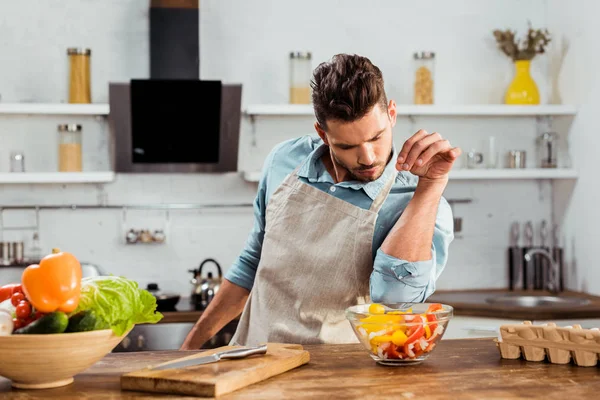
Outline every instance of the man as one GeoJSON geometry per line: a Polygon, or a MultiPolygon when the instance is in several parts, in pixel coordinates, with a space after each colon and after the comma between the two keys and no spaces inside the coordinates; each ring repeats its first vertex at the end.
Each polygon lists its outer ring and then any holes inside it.
{"type": "Polygon", "coordinates": [[[340,54],[315,68],[312,85],[317,137],[307,136],[284,142],[272,150],[265,163],[255,202],[255,223],[244,250],[226,275],[220,290],[187,337],[181,349],[198,349],[227,323],[242,313],[232,344],[253,345],[266,342],[309,343],[341,343],[357,341],[344,314],[347,307],[364,302],[422,302],[434,292],[436,281],[446,264],[449,244],[453,238],[453,218],[448,204],[442,197],[451,167],[461,152],[438,134],[421,130],[406,141],[397,155],[393,145],[392,129],[396,122],[396,103],[387,100],[382,73],[367,58],[355,55],[340,54]]]}

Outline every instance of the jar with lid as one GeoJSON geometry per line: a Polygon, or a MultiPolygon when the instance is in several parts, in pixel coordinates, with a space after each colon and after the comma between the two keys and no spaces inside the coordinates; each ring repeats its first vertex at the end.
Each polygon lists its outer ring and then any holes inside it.
{"type": "Polygon", "coordinates": [[[63,124],[58,125],[59,137],[59,172],[78,172],[82,171],[82,148],[81,144],[82,140],[81,134],[82,130],[82,126],[78,124],[63,124]]]}
{"type": "Polygon", "coordinates": [[[414,53],[413,57],[414,59],[414,104],[434,104],[434,89],[435,57],[435,53],[423,51],[414,53]]]}
{"type": "Polygon", "coordinates": [[[312,56],[310,52],[290,52],[290,93],[289,98],[290,104],[311,104],[311,89],[310,84],[312,73],[312,68],[311,64],[312,56]]]}
{"type": "Polygon", "coordinates": [[[91,103],[91,80],[90,75],[91,65],[90,67],[91,50],[86,48],[68,48],[67,52],[69,59],[69,103],[91,103]]]}

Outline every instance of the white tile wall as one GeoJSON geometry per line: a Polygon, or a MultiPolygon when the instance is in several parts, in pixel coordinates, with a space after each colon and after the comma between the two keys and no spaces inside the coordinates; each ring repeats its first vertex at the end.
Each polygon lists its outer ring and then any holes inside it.
{"type": "Polygon", "coordinates": [[[600,197],[600,190],[598,184],[598,135],[597,128],[600,103],[600,80],[597,73],[600,63],[600,56],[593,49],[597,48],[597,38],[600,31],[596,22],[596,17],[600,11],[600,3],[590,0],[577,0],[568,4],[560,1],[550,0],[548,4],[549,12],[549,26],[555,33],[556,39],[555,46],[559,49],[566,45],[567,51],[563,64],[559,64],[561,72],[557,87],[563,102],[580,103],[580,111],[572,126],[570,135],[574,158],[580,172],[580,178],[574,188],[564,184],[557,188],[558,208],[557,215],[561,217],[565,223],[566,247],[570,261],[569,268],[571,272],[570,280],[576,285],[592,293],[600,294],[600,272],[598,265],[597,249],[600,238],[598,228],[600,221],[600,209],[597,204],[600,197]]]}
{"type": "MultiPolygon", "coordinates": [[[[528,18],[537,26],[546,24],[546,1],[408,1],[380,1],[367,6],[361,1],[328,2],[207,0],[201,2],[201,78],[243,83],[243,104],[287,102],[287,56],[290,50],[312,50],[315,64],[339,52],[354,52],[369,56],[383,70],[389,97],[402,104],[411,102],[411,53],[416,50],[437,51],[436,98],[439,104],[499,103],[512,74],[511,64],[496,48],[490,31],[496,28],[525,29],[528,18]]],[[[121,81],[148,76],[148,2],[144,0],[90,2],[85,0],[12,2],[0,0],[0,87],[3,102],[41,101],[65,102],[67,90],[66,47],[81,46],[92,47],[93,101],[107,102],[109,81],[121,81]]],[[[40,237],[44,248],[59,246],[116,274],[122,274],[145,283],[158,280],[166,290],[189,291],[187,269],[195,267],[206,257],[215,257],[226,269],[239,253],[253,222],[250,209],[170,212],[168,244],[160,246],[124,246],[121,210],[42,211],[40,237]]],[[[438,288],[504,287],[506,283],[505,255],[511,221],[539,220],[551,217],[551,184],[530,181],[452,182],[446,191],[449,198],[473,198],[473,204],[455,206],[456,214],[464,218],[462,237],[455,241],[446,273],[439,279],[438,288]]],[[[114,183],[103,185],[3,185],[0,189],[0,204],[48,204],[95,203],[100,198],[111,204],[168,203],[251,203],[257,186],[244,182],[238,174],[201,175],[119,175],[114,183]]],[[[25,152],[28,171],[47,171],[56,168],[56,124],[76,121],[84,125],[85,169],[100,170],[108,168],[106,122],[92,118],[0,116],[0,172],[8,169],[8,151],[21,147],[25,152]]],[[[532,164],[536,123],[532,118],[446,119],[425,118],[414,121],[400,120],[395,130],[397,146],[416,129],[437,130],[464,149],[483,149],[488,136],[495,135],[500,152],[513,148],[527,149],[532,164]]],[[[250,122],[243,120],[240,148],[239,170],[259,168],[267,152],[279,141],[313,132],[311,118],[270,118],[257,120],[256,148],[252,146],[250,122]]],[[[166,220],[164,213],[149,213],[127,212],[127,223],[136,228],[162,227],[166,220]]],[[[533,72],[546,102],[552,90],[544,56],[533,62],[533,72]]],[[[5,211],[5,223],[24,224],[32,218],[29,212],[5,211]]],[[[30,239],[31,231],[5,231],[4,239],[30,239]]]]}

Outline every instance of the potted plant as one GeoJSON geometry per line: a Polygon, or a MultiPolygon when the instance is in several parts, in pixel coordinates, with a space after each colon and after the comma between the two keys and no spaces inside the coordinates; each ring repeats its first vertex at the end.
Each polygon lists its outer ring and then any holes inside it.
{"type": "Polygon", "coordinates": [[[551,40],[548,30],[544,29],[533,29],[529,23],[529,28],[525,38],[518,40],[514,31],[508,30],[503,31],[494,29],[493,34],[500,50],[512,60],[515,66],[515,75],[505,94],[505,103],[510,104],[531,105],[540,104],[540,98],[537,86],[530,74],[530,64],[532,59],[538,54],[543,54],[551,40]]]}

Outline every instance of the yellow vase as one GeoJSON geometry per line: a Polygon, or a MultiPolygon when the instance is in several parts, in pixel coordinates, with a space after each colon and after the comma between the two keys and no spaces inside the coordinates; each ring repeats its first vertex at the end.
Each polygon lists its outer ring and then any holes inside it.
{"type": "Polygon", "coordinates": [[[505,95],[505,103],[513,105],[531,105],[540,104],[540,98],[537,86],[530,74],[530,60],[519,60],[515,62],[515,77],[509,86],[505,95]]]}

